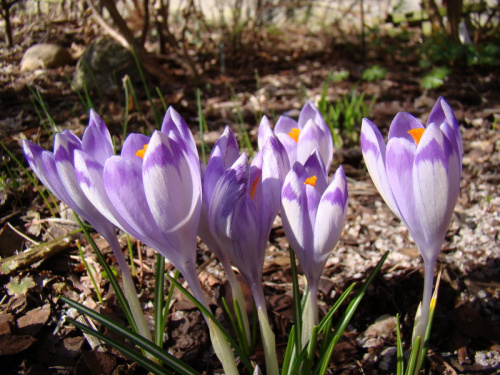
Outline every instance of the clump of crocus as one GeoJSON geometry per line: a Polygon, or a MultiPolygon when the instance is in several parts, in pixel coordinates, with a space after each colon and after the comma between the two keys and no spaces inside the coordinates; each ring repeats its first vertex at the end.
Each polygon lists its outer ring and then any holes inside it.
{"type": "Polygon", "coordinates": [[[425,263],[425,279],[421,312],[419,322],[415,329],[415,338],[419,336],[423,343],[427,328],[433,284],[433,275],[437,258],[442,246],[458,196],[460,183],[462,164],[462,142],[458,122],[450,106],[443,98],[439,98],[432,110],[425,127],[419,120],[407,113],[398,113],[391,124],[387,145],[377,127],[368,119],[363,120],[361,132],[361,146],[365,162],[375,185],[390,208],[405,224],[417,245],[425,263]]]}
{"type": "Polygon", "coordinates": [[[317,295],[321,274],[331,252],[337,243],[345,223],[348,197],[347,183],[342,166],[338,168],[330,183],[321,158],[316,149],[303,164],[296,162],[286,177],[281,194],[281,214],[285,232],[291,247],[296,254],[307,278],[308,292],[308,297],[302,323],[302,340],[303,346],[309,340],[313,326],[318,324],[317,295]]]}
{"type": "Polygon", "coordinates": [[[217,240],[222,250],[228,254],[230,260],[238,269],[252,291],[258,313],[264,348],[267,374],[278,374],[278,367],[275,349],[274,335],[270,329],[262,283],[263,264],[267,242],[273,222],[280,208],[280,191],[286,172],[289,168],[288,159],[282,145],[269,129],[262,147],[249,165],[247,154],[242,154],[222,175],[213,190],[209,210],[209,221],[212,234],[217,240]]]}
{"type": "Polygon", "coordinates": [[[39,146],[29,141],[23,142],[23,149],[27,160],[30,166],[42,183],[56,196],[81,217],[93,226],[108,242],[121,270],[125,295],[130,306],[138,331],[143,337],[151,339],[150,331],[141,308],[130,272],[117,238],[115,226],[97,210],[92,202],[92,197],[87,196],[80,186],[79,181],[79,172],[74,168],[79,155],[96,169],[102,169],[107,160],[113,156],[114,152],[110,134],[104,122],[95,112],[91,110],[88,124],[81,140],[70,131],[66,130],[55,135],[54,144],[54,152],[46,151],[39,146]]]}
{"type": "MultiPolygon", "coordinates": [[[[321,158],[326,171],[329,170],[333,157],[333,142],[331,133],[328,126],[320,112],[311,101],[307,101],[299,114],[298,122],[286,116],[281,116],[278,120],[274,128],[274,133],[283,145],[289,158],[289,163],[292,167],[296,161],[304,164],[314,150],[317,149],[321,158]]],[[[262,148],[267,130],[270,126],[268,121],[264,118],[259,128],[259,148],[262,148]]]]}
{"type": "MultiPolygon", "coordinates": [[[[150,138],[141,134],[130,134],[125,141],[120,156],[113,156],[107,159],[104,165],[96,163],[84,153],[76,153],[76,163],[80,185],[88,197],[104,216],[122,229],[157,251],[166,258],[180,271],[197,300],[209,309],[208,301],[198,279],[196,269],[196,240],[200,218],[202,193],[200,164],[193,136],[186,123],[172,107],[166,112],[161,131],[155,131],[150,138]]],[[[229,346],[218,328],[206,317],[214,347],[227,373],[236,375],[237,371],[229,346]]]]}

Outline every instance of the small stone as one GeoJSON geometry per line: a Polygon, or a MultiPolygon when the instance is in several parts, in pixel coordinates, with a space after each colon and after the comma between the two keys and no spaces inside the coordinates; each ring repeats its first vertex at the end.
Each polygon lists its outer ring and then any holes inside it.
{"type": "Polygon", "coordinates": [[[54,68],[66,65],[72,61],[72,57],[66,49],[56,44],[44,43],[36,44],[27,49],[21,61],[21,71],[33,71],[39,69],[47,69],[54,68]]]}

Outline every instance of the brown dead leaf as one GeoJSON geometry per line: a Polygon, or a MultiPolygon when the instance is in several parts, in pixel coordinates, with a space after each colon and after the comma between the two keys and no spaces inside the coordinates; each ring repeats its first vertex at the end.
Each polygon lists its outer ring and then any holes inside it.
{"type": "Polygon", "coordinates": [[[29,311],[23,316],[17,319],[17,325],[21,334],[32,335],[36,335],[41,329],[48,320],[51,313],[50,307],[47,303],[46,305],[29,311]]]}

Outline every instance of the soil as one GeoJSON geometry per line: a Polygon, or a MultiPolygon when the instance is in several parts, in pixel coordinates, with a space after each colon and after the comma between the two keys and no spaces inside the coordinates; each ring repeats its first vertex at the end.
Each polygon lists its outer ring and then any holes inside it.
{"type": "MultiPolygon", "coordinates": [[[[419,84],[423,74],[416,54],[390,53],[417,47],[418,36],[405,42],[385,37],[377,47],[369,44],[363,53],[360,44],[290,28],[279,34],[255,36],[256,40],[226,54],[226,70],[223,75],[217,62],[212,64],[207,53],[198,59],[205,68],[197,78],[186,77],[180,67],[171,62],[164,65],[171,75],[171,83],[159,87],[163,99],[184,117],[199,141],[196,87],[202,92],[201,107],[209,130],[204,135],[207,145],[212,145],[227,124],[238,134],[244,125],[255,145],[257,125],[263,113],[275,122],[282,113],[295,117],[307,98],[318,103],[329,72],[350,71],[349,79],[328,86],[327,99],[334,101],[353,90],[377,99],[369,116],[385,133],[397,111],[408,111],[424,122],[437,98],[443,95],[453,108],[461,126],[464,146],[463,171],[459,200],[438,261],[442,276],[425,374],[494,374],[500,372],[500,250],[499,246],[500,118],[499,66],[477,68],[458,63],[440,88],[424,91],[419,84]],[[361,80],[362,70],[376,64],[387,69],[387,77],[374,83],[361,80]]],[[[0,277],[0,360],[3,374],[143,374],[147,372],[115,350],[93,343],[76,328],[63,322],[64,317],[78,314],[58,299],[61,294],[125,323],[113,292],[84,236],[68,234],[76,228],[72,215],[60,207],[63,214],[53,216],[35,188],[13,158],[26,165],[21,149],[21,139],[30,139],[49,149],[53,146],[49,123],[38,116],[37,111],[45,118],[35,93],[39,93],[60,131],[67,128],[80,135],[88,120],[88,112],[66,78],[73,76],[75,65],[24,73],[18,68],[25,48],[42,39],[45,28],[39,25],[15,23],[15,46],[9,49],[0,43],[0,138],[2,142],[2,170],[6,171],[0,194],[0,248],[2,258],[20,253],[38,243],[69,236],[39,261],[28,263],[0,277]],[[104,302],[100,303],[78,252],[78,243],[84,246],[84,257],[94,269],[104,302]],[[11,282],[23,283],[15,288],[11,282]]],[[[394,374],[396,335],[392,317],[400,314],[405,348],[409,347],[414,316],[421,297],[423,281],[423,262],[405,226],[392,214],[375,189],[363,163],[359,145],[348,141],[335,152],[334,168],[342,163],[349,178],[349,211],[345,229],[325,268],[320,289],[320,308],[323,315],[350,283],[363,281],[387,249],[391,253],[353,317],[333,355],[328,374],[394,374]],[[383,323],[372,325],[380,317],[383,323]]],[[[265,261],[263,281],[279,355],[283,355],[293,319],[291,272],[286,238],[278,217],[273,228],[265,261]]],[[[207,374],[222,372],[210,346],[201,314],[179,293],[175,293],[165,336],[165,349],[207,374]]],[[[227,319],[220,308],[222,297],[227,297],[228,289],[222,268],[203,243],[199,244],[198,260],[200,281],[213,302],[213,310],[227,325],[227,319]]],[[[155,260],[154,251],[132,240],[134,247],[135,279],[146,314],[151,321],[155,260]]],[[[100,97],[97,91],[90,93],[96,110],[105,120],[117,145],[121,145],[125,113],[123,90],[100,97]]],[[[50,25],[50,40],[80,52],[95,35],[95,30],[70,22],[44,22],[50,25]]],[[[159,97],[154,95],[152,107],[141,84],[136,85],[139,107],[133,104],[128,117],[128,131],[152,131],[156,128],[152,108],[161,108],[159,97]]],[[[112,254],[104,240],[94,233],[98,245],[112,265],[112,254]]],[[[258,345],[252,359],[263,364],[263,354],[258,345]]],[[[126,235],[119,234],[125,251],[126,235]]],[[[150,89],[157,87],[151,78],[150,89]]]]}

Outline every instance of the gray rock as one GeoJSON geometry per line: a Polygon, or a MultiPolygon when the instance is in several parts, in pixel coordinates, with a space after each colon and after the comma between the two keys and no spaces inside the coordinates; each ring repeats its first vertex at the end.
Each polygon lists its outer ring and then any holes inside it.
{"type": "Polygon", "coordinates": [[[122,78],[128,74],[133,82],[139,81],[139,73],[132,54],[119,43],[108,37],[98,37],[88,46],[78,61],[76,69],[74,74],[73,83],[76,89],[81,90],[86,86],[89,89],[97,89],[106,95],[122,87],[122,78]]]}
{"type": "Polygon", "coordinates": [[[71,63],[72,57],[66,49],[56,44],[44,43],[40,44],[36,44],[28,48],[24,54],[21,63],[21,71],[30,71],[40,69],[47,69],[59,67],[71,63]]]}

